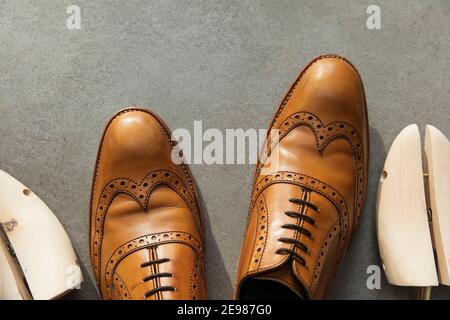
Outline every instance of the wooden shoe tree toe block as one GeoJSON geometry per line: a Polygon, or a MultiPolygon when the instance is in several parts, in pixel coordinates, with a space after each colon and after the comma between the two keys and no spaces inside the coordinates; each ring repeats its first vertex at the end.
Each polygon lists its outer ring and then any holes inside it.
{"type": "Polygon", "coordinates": [[[432,234],[435,252],[437,259],[438,274],[440,283],[449,286],[450,284],[450,143],[446,137],[437,129],[433,126],[427,125],[425,131],[425,139],[424,150],[425,154],[424,161],[424,166],[425,170],[428,174],[427,188],[426,189],[432,223],[432,234]]]}
{"type": "Polygon", "coordinates": [[[449,285],[450,232],[450,143],[439,130],[430,125],[426,126],[425,134],[424,153],[422,149],[419,128],[415,125],[410,125],[401,131],[392,144],[386,160],[379,184],[377,203],[377,234],[381,259],[388,282],[394,285],[416,287],[420,288],[420,297],[425,299],[429,297],[430,290],[424,289],[441,284],[449,285]]]}
{"type": "Polygon", "coordinates": [[[62,296],[81,284],[82,280],[81,271],[72,245],[63,227],[56,217],[44,202],[29,189],[11,176],[0,170],[0,300],[41,300],[54,299],[62,296]]]}

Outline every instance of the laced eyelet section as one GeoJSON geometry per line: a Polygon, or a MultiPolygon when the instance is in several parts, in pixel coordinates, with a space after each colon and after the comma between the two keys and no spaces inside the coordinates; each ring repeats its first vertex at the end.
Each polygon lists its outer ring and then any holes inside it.
{"type": "MultiPolygon", "coordinates": [[[[145,299],[159,292],[168,291],[176,291],[175,287],[169,286],[160,286],[148,291],[144,295],[145,299]]],[[[167,277],[173,277],[173,273],[163,272],[159,273],[153,274],[142,279],[142,282],[147,282],[158,278],[167,277]]],[[[141,264],[140,267],[143,268],[158,264],[164,263],[170,261],[170,260],[166,258],[161,258],[163,259],[157,259],[148,261],[141,264]]]]}
{"type": "MultiPolygon", "coordinates": [[[[283,237],[277,240],[286,244],[292,244],[294,249],[281,248],[276,251],[276,254],[288,255],[297,261],[304,266],[306,266],[306,260],[297,252],[296,248],[305,253],[305,254],[309,254],[309,249],[306,244],[294,238],[283,237]]],[[[293,211],[286,211],[285,214],[290,217],[306,222],[313,226],[316,225],[316,221],[312,218],[304,213],[293,211]]],[[[297,224],[285,224],[280,227],[282,228],[292,230],[294,230],[303,235],[313,240],[313,234],[306,228],[297,224]]],[[[317,206],[310,202],[302,199],[296,198],[290,198],[289,202],[308,207],[318,213],[321,211],[317,206]]]]}

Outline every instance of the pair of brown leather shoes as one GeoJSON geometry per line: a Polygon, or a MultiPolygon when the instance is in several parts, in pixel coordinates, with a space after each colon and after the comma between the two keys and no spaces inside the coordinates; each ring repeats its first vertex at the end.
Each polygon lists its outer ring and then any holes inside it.
{"type": "MultiPolygon", "coordinates": [[[[325,297],[351,239],[363,209],[367,184],[368,154],[368,133],[367,112],[363,86],[357,70],[346,59],[333,55],[317,57],[301,72],[280,104],[270,125],[270,129],[278,129],[279,141],[266,141],[264,154],[268,155],[267,160],[257,165],[245,236],[240,259],[235,299],[320,299],[325,297]]],[[[204,253],[201,211],[193,178],[186,164],[174,164],[171,158],[173,144],[169,128],[152,112],[137,108],[128,108],[116,114],[108,124],[102,139],[97,159],[92,190],[90,214],[90,244],[91,262],[103,299],[206,299],[204,253]]]]}

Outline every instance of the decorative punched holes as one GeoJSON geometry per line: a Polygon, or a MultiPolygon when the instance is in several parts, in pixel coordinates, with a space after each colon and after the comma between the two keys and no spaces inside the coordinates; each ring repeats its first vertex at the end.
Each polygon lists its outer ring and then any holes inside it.
{"type": "Polygon", "coordinates": [[[257,183],[256,188],[261,191],[253,194],[252,203],[252,208],[255,204],[254,203],[257,198],[265,188],[272,184],[277,183],[285,183],[287,182],[299,185],[300,186],[306,187],[319,193],[324,195],[335,205],[339,212],[344,218],[343,220],[347,221],[348,217],[347,212],[348,212],[346,204],[343,197],[333,188],[325,183],[317,179],[304,175],[292,172],[282,171],[269,175],[264,179],[257,183]]]}
{"type": "MultiPolygon", "coordinates": [[[[113,292],[114,291],[116,290],[123,300],[131,300],[131,295],[128,289],[122,279],[116,273],[113,278],[114,279],[112,287],[113,292]]],[[[108,284],[107,288],[111,287],[108,284]]]]}
{"type": "Polygon", "coordinates": [[[201,271],[198,263],[195,263],[192,272],[191,270],[190,283],[190,296],[192,300],[196,300],[200,299],[200,285],[201,277],[200,275],[201,271]]]}
{"type": "MultiPolygon", "coordinates": [[[[200,241],[188,233],[175,231],[171,232],[167,232],[144,236],[130,241],[117,248],[107,263],[105,273],[105,282],[108,286],[113,280],[112,275],[113,275],[118,264],[124,257],[140,249],[153,246],[158,244],[169,243],[182,243],[191,247],[196,254],[198,261],[203,261],[203,249],[200,241]]],[[[108,291],[110,297],[112,294],[111,290],[108,291]]]]}
{"type": "Polygon", "coordinates": [[[258,204],[256,216],[257,218],[257,222],[255,242],[250,263],[249,270],[256,270],[259,268],[264,250],[267,236],[268,218],[268,213],[266,208],[264,200],[261,195],[261,198],[258,204]]]}
{"type": "MultiPolygon", "coordinates": [[[[347,205],[342,195],[332,187],[325,183],[317,179],[304,175],[292,172],[280,171],[267,176],[255,185],[255,190],[260,190],[253,193],[252,200],[251,211],[256,206],[261,206],[261,203],[256,204],[256,200],[260,197],[264,189],[273,184],[278,183],[289,183],[308,188],[321,194],[331,201],[334,204],[338,211],[340,216],[340,221],[342,221],[343,229],[339,230],[342,237],[339,248],[342,253],[345,248],[344,242],[346,241],[344,237],[348,230],[349,222],[348,210],[347,205]]],[[[253,259],[249,267],[257,267],[257,264],[253,259]]],[[[256,240],[258,244],[262,242],[258,233],[256,240]]],[[[259,228],[258,232],[260,232],[259,228]]]]}
{"type": "Polygon", "coordinates": [[[138,183],[127,178],[118,178],[113,180],[106,184],[102,192],[97,206],[96,217],[94,224],[95,229],[93,246],[94,258],[94,269],[98,280],[100,275],[99,271],[100,259],[100,249],[103,236],[103,227],[105,215],[111,203],[115,196],[121,193],[127,194],[133,198],[143,209],[146,209],[149,197],[156,186],[163,184],[169,186],[180,195],[193,212],[198,226],[201,227],[200,213],[196,204],[194,192],[187,192],[188,189],[177,175],[170,171],[166,170],[156,170],[146,175],[142,181],[138,183]]]}
{"type": "MultiPolygon", "coordinates": [[[[312,130],[316,138],[318,149],[320,151],[324,149],[328,143],[337,138],[344,138],[350,145],[352,149],[354,158],[357,177],[357,184],[356,188],[357,192],[356,197],[356,208],[360,209],[362,206],[364,195],[362,191],[363,190],[364,174],[363,170],[364,164],[364,151],[362,147],[362,142],[361,138],[354,127],[347,123],[343,122],[334,122],[327,125],[323,124],[319,117],[309,112],[298,112],[292,114],[283,121],[278,129],[279,129],[279,141],[272,142],[271,139],[269,142],[270,150],[273,150],[278,142],[282,140],[290,131],[299,126],[307,126],[312,130]]],[[[358,213],[355,216],[355,224],[359,221],[361,210],[354,210],[358,213]]],[[[290,92],[283,103],[287,103],[290,97],[290,92]]],[[[262,169],[260,163],[258,170],[262,169]]],[[[281,105],[280,110],[285,106],[281,105]]],[[[260,187],[256,190],[259,191],[260,187]]]]}
{"type": "Polygon", "coordinates": [[[331,245],[336,237],[339,236],[340,230],[339,226],[338,228],[338,223],[336,223],[328,232],[323,241],[320,250],[320,254],[316,262],[316,263],[313,274],[313,281],[312,285],[314,286],[318,285],[316,281],[321,273],[323,266],[325,263],[326,258],[326,254],[328,251],[331,245]]]}

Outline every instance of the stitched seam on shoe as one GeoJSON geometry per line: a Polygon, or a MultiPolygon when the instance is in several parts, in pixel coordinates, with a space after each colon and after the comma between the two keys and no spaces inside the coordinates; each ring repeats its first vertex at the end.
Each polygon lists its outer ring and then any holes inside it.
{"type": "MultiPolygon", "coordinates": [[[[122,298],[127,300],[131,300],[131,295],[125,283],[118,273],[116,271],[113,276],[113,277],[117,277],[118,279],[119,284],[122,284],[123,286],[123,288],[117,288],[119,293],[122,298]],[[128,294],[127,295],[126,297],[124,293],[128,294]],[[123,292],[124,291],[126,292],[123,292]]],[[[115,284],[114,287],[116,288],[115,284]]]]}
{"type": "MultiPolygon", "coordinates": [[[[254,270],[258,270],[263,258],[265,249],[267,244],[268,233],[269,219],[269,214],[264,196],[261,192],[260,197],[262,198],[265,217],[266,220],[265,225],[264,234],[265,232],[263,243],[261,247],[261,252],[259,260],[256,264],[254,270]]],[[[250,270],[251,268],[252,263],[254,263],[256,253],[255,250],[259,239],[258,236],[258,232],[260,225],[261,216],[259,211],[257,207],[256,209],[256,229],[255,234],[254,241],[247,270],[250,270]]]]}
{"type": "MultiPolygon", "coordinates": [[[[169,170],[158,169],[150,172],[138,183],[136,181],[126,178],[116,178],[107,182],[100,195],[96,210],[94,222],[94,228],[93,249],[97,248],[93,252],[93,260],[95,261],[96,273],[100,277],[101,257],[101,250],[104,234],[104,224],[106,217],[106,215],[115,197],[120,194],[126,194],[136,201],[136,202],[141,208],[146,209],[151,195],[158,185],[165,185],[169,187],[177,193],[194,213],[198,210],[194,203],[191,204],[189,200],[195,202],[195,196],[189,193],[179,192],[181,190],[185,190],[184,184],[178,175],[169,170]],[[149,188],[145,193],[145,199],[137,199],[130,189],[130,184],[140,188],[149,188]],[[113,190],[111,195],[104,197],[109,190],[112,184],[117,190],[113,190]],[[153,178],[153,175],[156,175],[154,182],[149,181],[148,186],[144,186],[146,180],[153,178]],[[107,199],[107,205],[102,208],[100,205],[103,199],[107,199]],[[171,177],[167,174],[171,174],[175,177],[175,181],[172,186],[171,177]],[[159,173],[164,174],[164,178],[158,178],[159,173]],[[120,186],[117,189],[115,183],[120,181],[120,186]],[[96,245],[97,230],[101,230],[98,234],[97,244],[96,245]],[[101,219],[99,223],[98,219],[100,215],[101,219]],[[176,181],[180,181],[177,186],[176,181]],[[104,213],[99,213],[100,209],[104,213]],[[143,200],[143,204],[139,200],[143,200]],[[122,187],[122,182],[125,184],[122,187]]],[[[193,217],[198,217],[195,213],[193,217]]]]}
{"type": "Polygon", "coordinates": [[[190,282],[189,295],[191,300],[194,300],[194,298],[199,298],[200,296],[200,284],[198,279],[200,279],[200,274],[198,266],[197,261],[195,261],[190,275],[190,282]],[[194,284],[196,287],[196,289],[193,288],[194,284]],[[196,277],[193,275],[197,275],[196,277]]]}
{"type": "Polygon", "coordinates": [[[320,272],[323,268],[324,267],[324,263],[327,259],[329,255],[329,249],[332,245],[334,241],[338,240],[338,247],[339,245],[339,241],[340,241],[338,237],[336,237],[341,231],[339,225],[339,221],[332,225],[331,227],[325,236],[323,240],[319,249],[317,258],[315,262],[315,266],[313,271],[310,286],[311,284],[311,287],[314,282],[314,275],[319,272],[318,277],[318,281],[320,277],[320,272]],[[329,234],[335,233],[334,232],[334,227],[339,228],[338,232],[333,236],[331,240],[326,240],[329,238],[329,234]],[[323,261],[320,267],[318,265],[319,260],[320,262],[321,257],[320,252],[324,252],[323,261]],[[329,245],[325,246],[325,242],[329,242],[329,245]],[[326,247],[326,250],[324,251],[324,247],[326,247]]]}
{"type": "MultiPolygon", "coordinates": [[[[354,199],[352,229],[353,232],[358,222],[363,209],[364,196],[365,172],[364,168],[365,164],[365,160],[363,148],[363,143],[358,131],[348,123],[340,121],[333,122],[325,125],[318,116],[310,112],[304,112],[300,111],[292,114],[283,120],[279,129],[282,133],[279,140],[272,143],[269,139],[266,144],[266,151],[269,144],[271,152],[286,135],[295,128],[299,126],[305,126],[310,128],[315,138],[317,150],[320,152],[325,149],[331,142],[341,138],[346,140],[352,150],[352,155],[355,172],[355,180],[356,189],[354,195],[354,199]],[[329,128],[334,129],[339,131],[328,136],[329,128]],[[323,139],[319,139],[318,135],[319,131],[322,135],[323,139]]],[[[262,180],[255,179],[253,186],[253,193],[255,188],[262,180]]],[[[262,166],[260,162],[256,171],[256,176],[259,176],[262,166]]],[[[348,238],[347,242],[351,241],[348,238]]],[[[270,152],[267,157],[272,153],[270,152]]]]}
{"type": "Polygon", "coordinates": [[[107,292],[111,291],[109,278],[113,275],[119,263],[126,257],[132,253],[146,248],[150,248],[158,245],[172,243],[178,243],[186,245],[192,248],[194,251],[197,261],[201,263],[203,260],[203,252],[202,243],[192,235],[186,232],[176,231],[168,231],[164,232],[151,234],[136,238],[124,243],[117,248],[112,254],[108,260],[105,271],[104,281],[107,286],[107,292]],[[174,233],[176,237],[175,239],[159,240],[153,242],[147,243],[143,239],[149,237],[162,237],[163,239],[167,239],[163,236],[170,233],[174,233]],[[181,239],[177,239],[177,234],[184,235],[190,240],[188,241],[181,239]],[[132,243],[136,242],[140,242],[137,246],[133,247],[132,243]],[[116,254],[117,253],[118,257],[114,257],[116,254]],[[115,260],[111,260],[113,256],[115,260]],[[143,240],[142,244],[140,240],[143,240]],[[112,265],[110,268],[110,264],[112,265]]]}
{"type": "MultiPolygon", "coordinates": [[[[100,145],[96,159],[93,182],[91,187],[90,210],[90,214],[89,218],[91,226],[93,217],[92,207],[93,203],[94,195],[97,185],[97,180],[100,164],[102,160],[102,147],[104,140],[105,135],[107,130],[114,120],[125,113],[133,111],[145,113],[151,116],[157,121],[159,126],[162,131],[166,136],[172,146],[174,145],[168,132],[165,126],[161,122],[158,116],[151,112],[150,111],[141,109],[134,106],[127,109],[120,111],[113,116],[109,121],[102,135],[100,145]]],[[[203,240],[203,233],[202,229],[203,227],[201,207],[199,201],[197,193],[195,189],[194,182],[192,178],[189,169],[183,163],[179,165],[183,168],[183,171],[188,182],[190,188],[193,193],[197,208],[198,219],[201,224],[196,226],[199,230],[200,236],[203,240]]],[[[92,232],[91,227],[89,230],[90,250],[93,242],[91,238],[92,232]]],[[[93,257],[93,252],[90,252],[91,260],[93,257]]],[[[97,284],[101,286],[100,280],[97,280],[97,284]]]]}
{"type": "MultiPolygon", "coordinates": [[[[341,60],[349,64],[358,75],[360,77],[359,73],[352,63],[348,60],[338,55],[332,54],[328,54],[319,56],[312,60],[301,72],[293,83],[288,91],[283,98],[278,107],[276,113],[271,121],[269,125],[270,130],[287,104],[292,94],[296,87],[303,77],[303,76],[312,65],[316,62],[323,59],[328,58],[333,58],[341,60]]],[[[255,184],[256,185],[259,174],[261,168],[261,164],[258,160],[257,168],[256,169],[253,187],[253,193],[255,184]]],[[[259,271],[254,272],[248,272],[244,273],[242,277],[238,280],[237,287],[241,283],[244,278],[259,271]]],[[[365,112],[367,118],[367,104],[364,96],[365,112]]],[[[363,171],[363,187],[365,184],[367,188],[365,180],[367,180],[363,171]]],[[[288,258],[284,258],[279,264],[276,264],[269,268],[282,264],[288,258]]],[[[250,214],[251,210],[250,208],[247,220],[247,228],[250,218],[250,214]]],[[[241,258],[243,251],[243,246],[241,249],[241,258]]],[[[361,203],[361,213],[363,208],[361,203]]],[[[357,207],[355,202],[355,204],[355,210],[357,207]]],[[[356,213],[355,215],[354,219],[356,219],[356,213]]],[[[252,204],[249,206],[252,207],[252,204]]],[[[362,147],[362,140],[361,145],[362,147]]],[[[316,139],[317,142],[317,136],[316,139]]]]}
{"type": "MultiPolygon", "coordinates": [[[[342,205],[347,213],[346,220],[348,220],[348,210],[345,198],[336,190],[324,182],[318,179],[313,178],[302,174],[298,174],[294,172],[285,171],[281,171],[270,174],[270,176],[275,176],[278,174],[289,174],[307,177],[314,180],[318,181],[336,193],[340,197],[343,202],[342,205]]],[[[311,186],[305,183],[296,182],[288,180],[281,180],[277,181],[273,181],[267,182],[265,186],[257,192],[261,193],[269,186],[273,184],[280,183],[288,183],[308,188],[311,188],[311,186]]],[[[311,189],[320,194],[326,198],[333,203],[339,214],[340,220],[341,222],[344,221],[344,214],[339,207],[339,205],[329,195],[324,193],[318,188],[314,187],[315,188],[311,189]]],[[[261,272],[267,270],[272,269],[284,263],[287,257],[283,259],[282,258],[281,262],[268,266],[264,268],[260,268],[254,271],[247,271],[241,279],[249,275],[261,272]]],[[[345,245],[344,247],[345,242],[343,240],[340,246],[340,250],[345,250],[345,245]]],[[[341,235],[341,239],[346,228],[340,230],[341,235]]],[[[252,206],[254,206],[256,202],[252,201],[252,206]]],[[[262,179],[259,183],[264,182],[262,179]]],[[[259,196],[255,196],[256,199],[259,196]]],[[[304,279],[301,279],[306,283],[304,279]]]]}
{"type": "MultiPolygon", "coordinates": [[[[285,123],[287,119],[299,114],[308,115],[316,119],[305,121],[299,121],[295,123],[290,123],[289,127],[285,129],[278,141],[271,145],[270,150],[273,150],[283,138],[287,136],[287,134],[295,128],[301,126],[305,126],[311,129],[316,141],[316,146],[319,152],[323,150],[332,142],[340,138],[345,139],[352,150],[352,157],[354,162],[356,181],[356,188],[354,196],[355,201],[354,210],[353,223],[357,222],[362,210],[363,195],[359,196],[359,191],[364,189],[365,174],[363,170],[359,170],[359,165],[364,169],[365,159],[363,149],[362,140],[357,130],[352,126],[346,122],[338,121],[324,125],[318,116],[309,112],[297,112],[286,118],[282,123],[285,123]],[[338,132],[329,136],[321,142],[318,136],[318,130],[327,132],[329,127],[330,128],[336,125],[343,125],[346,127],[340,129],[342,131],[348,128],[357,136],[354,139],[344,132],[338,132]],[[310,122],[318,121],[321,127],[319,129],[310,122]],[[358,154],[361,159],[357,159],[358,154]],[[363,179],[360,184],[359,179],[363,179]],[[361,208],[357,205],[361,204],[361,208]],[[362,151],[358,151],[359,148],[362,151]]],[[[259,176],[262,167],[259,162],[256,174],[259,176]]],[[[256,178],[252,189],[254,189],[258,182],[256,178]]],[[[266,156],[269,157],[271,152],[266,156]]]]}
{"type": "MultiPolygon", "coordinates": [[[[122,115],[132,111],[141,112],[149,115],[153,117],[157,122],[162,132],[163,132],[170,143],[173,147],[173,142],[170,135],[166,130],[164,126],[160,123],[160,119],[151,113],[147,111],[140,109],[136,107],[131,107],[131,108],[123,110],[119,112],[111,118],[107,126],[107,129],[111,123],[112,124],[113,120],[114,120],[122,115]]],[[[102,160],[101,147],[99,149],[99,154],[96,163],[95,175],[92,190],[94,191],[96,186],[98,169],[102,160]]],[[[189,181],[189,186],[196,195],[196,193],[193,189],[193,182],[190,178],[184,163],[179,165],[182,167],[185,174],[185,178],[189,181]]],[[[102,137],[102,141],[103,143],[104,134],[102,137]]],[[[105,131],[106,133],[106,128],[105,131]]]]}

